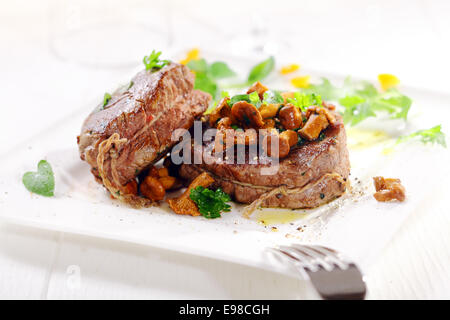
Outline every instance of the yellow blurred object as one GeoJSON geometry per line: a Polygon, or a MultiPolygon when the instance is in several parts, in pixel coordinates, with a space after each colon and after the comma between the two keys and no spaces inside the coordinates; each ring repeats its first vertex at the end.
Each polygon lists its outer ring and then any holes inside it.
{"type": "Polygon", "coordinates": [[[281,68],[280,73],[283,75],[285,75],[296,71],[301,67],[297,64],[290,64],[292,65],[288,65],[281,68]]]}
{"type": "Polygon", "coordinates": [[[180,61],[181,64],[185,65],[191,61],[192,60],[199,60],[200,58],[200,51],[198,48],[194,48],[190,50],[189,50],[186,55],[186,58],[180,61]]]}
{"type": "Polygon", "coordinates": [[[304,76],[296,77],[292,79],[291,78],[291,83],[294,87],[299,88],[305,88],[309,87],[310,83],[310,76],[308,75],[304,76]]]}
{"type": "Polygon", "coordinates": [[[388,147],[384,148],[381,152],[383,155],[388,156],[386,155],[391,155],[394,151],[394,147],[388,147]]]}
{"type": "Polygon", "coordinates": [[[396,86],[400,83],[399,79],[395,76],[391,74],[379,74],[378,77],[378,79],[382,89],[385,90],[392,88],[396,86]]]}

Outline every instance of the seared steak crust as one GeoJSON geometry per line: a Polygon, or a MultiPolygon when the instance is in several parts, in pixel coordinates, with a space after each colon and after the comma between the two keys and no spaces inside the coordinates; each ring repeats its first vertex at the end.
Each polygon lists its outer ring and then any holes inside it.
{"type": "Polygon", "coordinates": [[[260,158],[259,163],[255,164],[246,163],[242,164],[231,164],[215,162],[211,164],[204,163],[196,165],[189,165],[183,164],[180,169],[180,175],[184,178],[191,180],[201,172],[206,171],[216,179],[216,186],[220,187],[237,201],[243,203],[252,203],[260,198],[260,205],[266,207],[309,208],[315,207],[327,202],[343,194],[346,189],[346,181],[349,175],[350,167],[344,126],[340,116],[336,115],[337,120],[335,124],[329,126],[324,132],[325,136],[322,140],[309,142],[292,150],[286,158],[280,159],[278,171],[272,175],[261,175],[261,169],[270,165],[263,162],[268,160],[260,158]]]}
{"type": "Polygon", "coordinates": [[[92,167],[92,171],[97,179],[105,183],[105,178],[112,183],[114,187],[118,189],[132,179],[140,172],[166,153],[174,143],[171,139],[172,132],[176,129],[181,128],[187,129],[191,127],[195,119],[199,117],[206,109],[211,98],[209,94],[193,89],[194,83],[194,76],[187,67],[176,63],[172,63],[156,72],[144,71],[139,73],[132,79],[131,87],[116,92],[105,107],[99,106],[84,122],[78,142],[81,159],[87,161],[92,167]],[[99,146],[105,153],[101,158],[101,172],[99,172],[99,146]]]}

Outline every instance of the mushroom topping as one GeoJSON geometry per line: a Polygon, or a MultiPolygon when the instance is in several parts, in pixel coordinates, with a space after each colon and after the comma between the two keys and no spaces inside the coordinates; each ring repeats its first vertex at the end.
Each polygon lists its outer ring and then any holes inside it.
{"type": "Polygon", "coordinates": [[[376,191],[374,194],[374,198],[378,201],[385,202],[393,200],[397,200],[401,202],[405,200],[405,188],[401,183],[400,179],[390,178],[386,178],[379,176],[373,178],[374,184],[376,191]]]}
{"type": "Polygon", "coordinates": [[[167,201],[170,207],[175,213],[184,215],[188,215],[197,216],[201,215],[196,204],[190,199],[190,194],[191,190],[196,188],[199,186],[207,187],[214,183],[214,180],[208,173],[204,172],[196,177],[191,183],[187,189],[180,197],[173,199],[168,199],[167,201]]]}
{"type": "Polygon", "coordinates": [[[334,124],[335,122],[336,121],[334,116],[330,113],[330,109],[322,107],[314,106],[310,106],[309,108],[308,106],[306,113],[306,117],[309,118],[311,114],[323,114],[327,119],[330,124],[334,124]]]}
{"type": "Polygon", "coordinates": [[[239,101],[234,104],[231,109],[231,115],[238,121],[242,124],[244,128],[253,128],[257,129],[263,127],[264,123],[262,117],[257,108],[253,105],[245,101],[239,101]]]}
{"type": "Polygon", "coordinates": [[[280,104],[264,104],[260,107],[259,111],[263,119],[267,119],[275,117],[278,111],[280,104]]]}
{"type": "Polygon", "coordinates": [[[222,99],[218,105],[209,116],[209,122],[212,127],[215,126],[218,120],[225,117],[230,117],[231,113],[231,109],[228,105],[228,101],[231,99],[228,97],[226,97],[222,99]]]}
{"type": "Polygon", "coordinates": [[[289,129],[291,130],[301,128],[303,123],[301,113],[299,109],[299,108],[291,104],[286,104],[279,112],[279,119],[282,125],[285,129],[289,129]]]}
{"type": "Polygon", "coordinates": [[[298,131],[298,133],[301,137],[311,141],[316,139],[320,136],[321,131],[327,128],[329,124],[327,117],[323,114],[311,114],[306,123],[301,130],[298,131]]]}
{"type": "Polygon", "coordinates": [[[298,136],[296,132],[292,130],[287,130],[280,133],[280,138],[286,139],[288,142],[290,147],[291,147],[297,144],[298,140],[298,136]]]}
{"type": "Polygon", "coordinates": [[[145,177],[145,178],[141,183],[139,187],[139,190],[142,195],[147,198],[156,201],[163,200],[165,195],[165,190],[163,186],[160,181],[156,178],[152,176],[149,175],[145,177]]]}
{"type": "Polygon", "coordinates": [[[284,136],[280,136],[277,131],[278,130],[273,129],[264,137],[263,142],[263,147],[266,153],[269,157],[278,158],[284,158],[289,154],[290,148],[288,137],[284,136]]]}
{"type": "Polygon", "coordinates": [[[259,97],[262,101],[264,98],[264,93],[269,90],[269,89],[258,81],[258,82],[255,83],[248,89],[247,94],[254,93],[252,92],[257,92],[259,96],[259,97]]]}

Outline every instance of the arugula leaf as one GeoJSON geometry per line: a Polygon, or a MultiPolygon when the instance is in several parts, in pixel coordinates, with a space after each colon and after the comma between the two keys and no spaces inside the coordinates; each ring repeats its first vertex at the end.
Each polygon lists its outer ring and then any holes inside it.
{"type": "Polygon", "coordinates": [[[322,83],[317,85],[311,84],[307,89],[303,90],[303,92],[308,93],[314,93],[318,94],[324,99],[330,101],[336,101],[340,98],[341,98],[346,95],[345,94],[346,83],[348,83],[349,79],[349,78],[346,79],[342,88],[335,87],[328,79],[324,78],[322,78],[322,83]]]}
{"type": "Polygon", "coordinates": [[[270,91],[266,91],[263,96],[263,100],[262,104],[279,104],[284,103],[284,100],[279,91],[272,91],[268,90],[270,91]]]}
{"type": "Polygon", "coordinates": [[[320,95],[313,93],[308,94],[304,93],[296,92],[294,94],[294,98],[289,98],[285,100],[289,103],[290,103],[304,111],[310,106],[314,105],[318,106],[322,106],[322,99],[320,95]]]}
{"type": "Polygon", "coordinates": [[[351,107],[346,107],[346,108],[343,114],[344,123],[349,123],[353,126],[357,124],[370,117],[376,117],[376,114],[372,111],[371,106],[367,102],[363,102],[363,103],[358,104],[351,107]]]}
{"type": "Polygon", "coordinates": [[[213,78],[218,79],[231,77],[236,75],[236,73],[232,70],[229,67],[226,63],[219,61],[213,63],[209,66],[211,75],[213,78]]]}
{"type": "Polygon", "coordinates": [[[406,119],[410,108],[412,104],[412,100],[408,97],[401,94],[396,88],[391,88],[381,95],[379,99],[375,99],[373,106],[375,110],[384,110],[391,114],[391,118],[395,118],[406,119]]]}
{"type": "Polygon", "coordinates": [[[261,102],[258,94],[255,90],[255,92],[253,92],[248,95],[249,97],[250,103],[254,105],[258,108],[261,106],[261,102]]]}
{"type": "Polygon", "coordinates": [[[161,51],[157,52],[153,49],[151,53],[149,56],[145,56],[144,55],[143,62],[146,68],[146,70],[149,70],[160,69],[169,64],[170,64],[170,60],[160,60],[159,58],[161,54],[161,51]]]}
{"type": "Polygon", "coordinates": [[[104,107],[108,104],[112,97],[111,94],[107,93],[104,94],[103,103],[103,107],[104,107]]]}
{"type": "Polygon", "coordinates": [[[195,88],[209,93],[212,95],[213,99],[217,98],[218,94],[218,87],[217,80],[220,79],[230,77],[235,75],[234,71],[231,70],[226,63],[218,61],[213,63],[209,65],[205,59],[190,60],[187,65],[191,70],[195,72],[196,76],[195,84],[195,88]]]}
{"type": "Polygon", "coordinates": [[[425,144],[429,143],[434,144],[438,144],[446,148],[447,147],[445,134],[441,130],[441,125],[437,125],[429,129],[420,130],[408,135],[402,136],[397,139],[396,144],[402,143],[408,141],[412,139],[418,139],[425,144]]]}
{"type": "Polygon", "coordinates": [[[193,71],[197,73],[206,73],[208,70],[208,65],[205,59],[200,59],[198,60],[192,60],[188,62],[186,66],[187,66],[193,71]]]}
{"type": "Polygon", "coordinates": [[[249,94],[239,94],[232,96],[228,102],[227,102],[229,107],[231,107],[236,103],[240,101],[245,101],[253,105],[258,108],[260,107],[262,103],[257,92],[253,92],[249,94]]]}
{"type": "Polygon", "coordinates": [[[211,94],[213,98],[217,96],[218,87],[216,82],[206,73],[201,72],[197,72],[195,81],[194,88],[211,94]]]}
{"type": "Polygon", "coordinates": [[[249,103],[251,103],[251,101],[248,94],[239,94],[232,96],[228,101],[228,105],[231,107],[236,103],[240,101],[245,101],[249,103]]]}
{"type": "Polygon", "coordinates": [[[407,120],[409,110],[412,104],[412,100],[398,91],[398,89],[392,88],[384,92],[379,92],[374,85],[366,81],[353,81],[347,76],[342,87],[335,87],[328,79],[323,78],[321,84],[311,86],[302,92],[316,93],[321,95],[325,100],[336,101],[343,107],[343,112],[344,122],[355,125],[370,117],[374,117],[383,112],[389,114],[390,118],[395,119],[402,119],[407,120]]]}
{"type": "Polygon", "coordinates": [[[54,195],[55,182],[53,173],[51,165],[45,160],[41,160],[38,164],[37,169],[38,167],[38,172],[27,172],[22,176],[22,181],[25,187],[31,192],[44,196],[50,197],[54,195]]]}
{"type": "Polygon", "coordinates": [[[219,188],[215,191],[199,186],[190,191],[190,199],[195,202],[198,208],[200,213],[206,218],[211,219],[215,218],[219,218],[222,211],[226,212],[230,211],[231,206],[225,202],[231,201],[230,196],[224,192],[219,188]]]}
{"type": "Polygon", "coordinates": [[[248,78],[248,83],[252,83],[254,82],[259,81],[265,78],[271,73],[274,68],[275,64],[275,60],[272,56],[267,59],[256,65],[251,69],[248,78]]]}

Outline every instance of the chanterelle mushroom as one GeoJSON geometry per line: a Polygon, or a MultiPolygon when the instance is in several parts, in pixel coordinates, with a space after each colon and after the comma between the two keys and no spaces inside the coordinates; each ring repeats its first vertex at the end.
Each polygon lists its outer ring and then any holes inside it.
{"type": "Polygon", "coordinates": [[[197,216],[201,215],[196,204],[190,199],[190,194],[191,190],[196,188],[199,186],[207,187],[214,183],[214,180],[208,173],[204,172],[197,176],[191,183],[187,189],[180,197],[173,199],[168,199],[167,201],[170,207],[175,213],[185,215],[197,216]]]}

